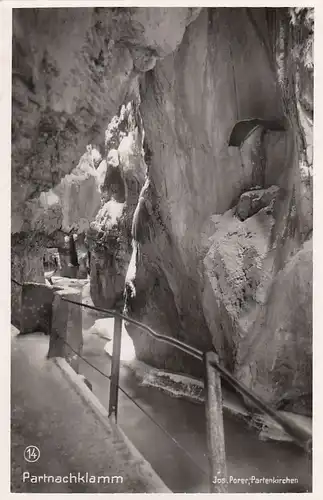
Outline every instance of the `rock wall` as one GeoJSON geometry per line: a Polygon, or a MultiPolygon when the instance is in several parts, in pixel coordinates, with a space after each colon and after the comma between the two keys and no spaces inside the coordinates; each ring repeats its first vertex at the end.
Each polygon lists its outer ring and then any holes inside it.
{"type": "MultiPolygon", "coordinates": [[[[303,242],[311,236],[312,219],[311,141],[312,123],[307,112],[307,128],[304,134],[299,111],[302,89],[306,87],[306,107],[312,110],[311,71],[291,50],[298,43],[305,44],[311,34],[311,27],[297,39],[287,9],[226,9],[204,9],[196,21],[189,26],[178,49],[145,74],[141,87],[141,109],[150,157],[147,188],[143,194],[140,213],[147,226],[136,248],[136,274],[132,282],[136,291],[128,294],[127,309],[133,316],[165,334],[177,337],[204,350],[214,346],[224,364],[248,385],[273,404],[282,406],[287,396],[293,401],[293,394],[311,392],[311,291],[310,248],[306,250],[305,280],[302,285],[291,276],[298,276],[303,242]],[[228,147],[228,139],[236,122],[252,118],[285,123],[284,132],[257,127],[240,148],[228,147]],[[285,287],[286,299],[301,303],[303,294],[309,298],[296,314],[295,306],[286,317],[272,298],[278,282],[285,287]],[[260,348],[265,336],[271,347],[267,351],[260,348]]],[[[129,324],[128,329],[134,340],[137,356],[160,367],[199,374],[199,368],[166,346],[162,346],[129,324]]]]}
{"type": "Polygon", "coordinates": [[[105,41],[109,42],[109,32],[94,9],[16,9],[13,16],[13,115],[12,150],[13,232],[20,231],[25,201],[50,188],[77,165],[79,157],[87,144],[95,143],[102,133],[109,118],[109,113],[114,113],[124,97],[133,67],[132,59],[127,48],[110,47],[106,54],[107,60],[101,60],[100,55],[105,47],[105,41]]]}
{"type": "MultiPolygon", "coordinates": [[[[49,8],[19,9],[13,10],[12,73],[12,205],[11,230],[24,245],[31,260],[35,243],[36,259],[40,258],[42,250],[36,243],[43,228],[33,226],[34,210],[39,213],[43,208],[44,197],[48,199],[47,193],[78,165],[87,145],[96,144],[100,151],[104,151],[105,131],[110,121],[124,102],[138,95],[138,78],[141,73],[154,65],[156,60],[173,51],[180,42],[188,24],[194,20],[200,9],[192,8],[161,9],[129,8],[49,8]]],[[[57,198],[51,196],[50,217],[44,223],[46,229],[42,234],[42,244],[51,246],[54,229],[61,230],[61,212],[57,206],[57,198]],[[46,243],[46,234],[50,236],[46,243]]],[[[30,265],[28,260],[21,259],[20,268],[38,269],[39,262],[30,265]]],[[[12,241],[12,252],[16,252],[15,237],[12,241]]],[[[16,265],[12,266],[12,275],[16,275],[16,265]]],[[[34,279],[38,278],[38,272],[34,272],[34,279]]]]}
{"type": "Polygon", "coordinates": [[[158,59],[173,51],[180,42],[187,26],[198,15],[199,9],[183,8],[172,9],[116,8],[60,8],[52,9],[40,8],[36,9],[15,9],[13,15],[12,118],[12,232],[19,232],[24,216],[24,203],[41,192],[48,190],[75,167],[87,144],[104,144],[104,132],[112,118],[128,96],[135,94],[138,76],[146,64],[151,68],[158,59]]]}
{"type": "MultiPolygon", "coordinates": [[[[136,318],[148,323],[169,335],[174,335],[203,349],[211,343],[210,327],[205,317],[202,295],[204,286],[203,260],[209,245],[208,238],[213,232],[209,219],[212,214],[226,212],[243,191],[253,186],[253,163],[258,147],[251,141],[241,150],[227,147],[230,133],[237,120],[253,117],[276,119],[283,116],[283,108],[276,77],[269,64],[265,51],[245,11],[238,9],[207,9],[202,11],[197,20],[188,27],[178,50],[158,63],[155,69],[147,73],[141,87],[141,108],[147,141],[151,155],[149,170],[150,185],[145,197],[148,210],[151,238],[144,241],[140,248],[143,262],[143,275],[162,277],[171,292],[163,303],[164,295],[156,291],[156,304],[154,308],[149,305],[155,284],[152,277],[150,287],[143,278],[136,280],[137,302],[141,299],[142,307],[132,306],[136,318]],[[163,321],[164,310],[176,310],[177,323],[163,321]],[[199,78],[191,78],[194,73],[199,78]]],[[[142,342],[147,350],[155,352],[154,362],[165,364],[165,356],[159,356],[159,347],[154,340],[146,339],[142,342]]],[[[166,356],[167,366],[172,367],[172,356],[166,356]]],[[[134,337],[144,335],[128,327],[134,337]]],[[[219,336],[218,327],[213,333],[213,337],[219,336]]],[[[275,168],[283,168],[282,163],[275,168]]],[[[216,322],[219,328],[219,317],[216,322]]]]}
{"type": "Polygon", "coordinates": [[[253,326],[249,331],[248,341],[240,343],[239,358],[237,364],[237,372],[239,379],[269,401],[284,409],[291,410],[308,415],[312,410],[311,396],[312,382],[312,241],[306,241],[299,251],[292,256],[284,267],[273,279],[265,304],[260,309],[253,326]]]}

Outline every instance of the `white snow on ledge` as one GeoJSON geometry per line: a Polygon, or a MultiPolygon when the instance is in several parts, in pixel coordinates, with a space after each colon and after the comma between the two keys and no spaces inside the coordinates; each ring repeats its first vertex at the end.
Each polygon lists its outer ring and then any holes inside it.
{"type": "Polygon", "coordinates": [[[313,167],[312,165],[308,165],[305,163],[301,162],[299,165],[300,172],[301,176],[301,179],[307,179],[313,177],[313,167]]]}
{"type": "MultiPolygon", "coordinates": [[[[112,357],[113,347],[114,318],[105,318],[96,320],[93,326],[89,329],[88,334],[96,335],[101,338],[108,340],[108,341],[104,347],[104,351],[110,356],[112,357]]],[[[121,356],[120,358],[121,362],[128,362],[134,360],[136,357],[135,352],[134,345],[132,340],[128,334],[123,323],[122,331],[121,350],[121,356]]]]}

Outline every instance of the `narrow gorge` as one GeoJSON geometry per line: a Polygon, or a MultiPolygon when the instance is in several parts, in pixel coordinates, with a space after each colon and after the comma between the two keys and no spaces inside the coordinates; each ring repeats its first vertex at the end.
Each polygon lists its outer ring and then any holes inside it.
{"type": "MultiPolygon", "coordinates": [[[[63,259],[72,234],[78,257],[78,278],[89,276],[91,299],[96,306],[116,309],[164,334],[181,340],[203,351],[215,350],[222,364],[237,378],[275,408],[308,416],[312,415],[312,295],[313,91],[313,9],[307,8],[100,8],[13,9],[12,110],[12,279],[45,283],[44,264],[51,248],[63,259]]],[[[204,368],[167,344],[160,343],[132,325],[126,324],[138,359],[156,368],[201,378],[204,368]]],[[[12,322],[16,322],[20,291],[12,284],[12,322]]]]}

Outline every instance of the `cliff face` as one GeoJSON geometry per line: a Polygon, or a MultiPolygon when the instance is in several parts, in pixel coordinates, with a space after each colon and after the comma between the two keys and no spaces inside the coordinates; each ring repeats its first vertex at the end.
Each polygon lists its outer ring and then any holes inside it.
{"type": "Polygon", "coordinates": [[[58,183],[60,178],[71,171],[78,163],[77,154],[81,154],[87,144],[104,144],[104,130],[128,94],[135,92],[137,78],[140,71],[153,66],[158,57],[162,57],[174,50],[181,39],[187,25],[196,16],[195,9],[121,9],[117,8],[107,9],[94,8],[76,9],[16,9],[13,16],[13,66],[12,70],[13,84],[12,180],[13,232],[20,231],[23,202],[58,183]],[[39,176],[40,162],[43,172],[39,176]]]}
{"type": "Polygon", "coordinates": [[[15,11],[13,18],[13,118],[12,149],[13,232],[21,231],[21,219],[23,215],[23,203],[29,199],[57,184],[62,177],[77,165],[80,154],[84,151],[87,144],[92,143],[99,137],[111,112],[114,113],[124,96],[133,66],[131,57],[126,49],[110,48],[113,56],[109,58],[109,63],[106,68],[99,57],[105,43],[105,38],[108,34],[93,9],[24,9],[15,11]],[[108,84],[113,92],[107,92],[108,84]]]}
{"type": "MultiPolygon", "coordinates": [[[[204,269],[203,260],[209,245],[207,238],[214,232],[209,220],[212,214],[225,212],[243,192],[253,185],[253,164],[252,149],[256,147],[252,142],[240,153],[239,149],[227,147],[230,133],[236,121],[250,117],[275,118],[283,116],[282,105],[276,78],[271,69],[265,52],[246,14],[234,9],[204,10],[198,18],[187,30],[178,50],[157,64],[155,69],[147,74],[141,91],[142,99],[141,109],[149,148],[152,153],[149,168],[150,187],[146,194],[152,237],[141,246],[143,266],[147,274],[161,277],[167,290],[166,294],[160,293],[153,280],[150,288],[145,277],[136,285],[138,302],[141,294],[142,311],[137,305],[133,308],[142,320],[150,322],[160,328],[158,314],[163,315],[167,306],[162,302],[165,294],[167,304],[171,303],[177,318],[175,326],[172,318],[168,325],[163,324],[163,331],[168,334],[175,334],[187,342],[193,339],[197,347],[204,348],[210,339],[210,329],[203,310],[204,269]],[[156,307],[150,307],[151,295],[156,287],[156,307]],[[200,76],[192,79],[193,74],[200,76]],[[150,297],[148,306],[146,298],[150,297]]],[[[148,350],[152,342],[145,341],[145,345],[148,350]]],[[[167,363],[171,363],[171,357],[166,357],[167,363]]],[[[220,334],[214,331],[215,338],[220,334]]]]}
{"type": "MultiPolygon", "coordinates": [[[[43,248],[47,246],[58,246],[64,236],[61,232],[62,214],[56,198],[51,197],[49,210],[47,193],[78,165],[87,145],[95,145],[104,153],[104,133],[110,121],[124,102],[138,96],[138,79],[141,73],[154,65],[157,59],[173,51],[180,42],[187,25],[197,16],[199,9],[181,8],[172,10],[164,9],[113,8],[109,9],[93,8],[59,9],[13,9],[12,72],[12,207],[11,230],[13,235],[12,244],[12,276],[19,280],[33,279],[40,281],[44,279],[41,259],[43,248]],[[49,229],[38,217],[46,203],[45,213],[50,212],[49,229]],[[32,222],[38,220],[37,228],[32,222]]],[[[90,214],[81,213],[86,226],[95,217],[91,209],[90,214]]]]}
{"type": "MultiPolygon", "coordinates": [[[[89,144],[97,145],[100,151],[104,152],[104,133],[110,121],[123,103],[138,95],[138,78],[141,73],[154,65],[157,59],[173,51],[180,42],[187,25],[197,16],[199,9],[182,8],[171,10],[165,9],[109,8],[60,9],[15,9],[13,13],[12,102],[12,212],[13,254],[17,239],[32,254],[48,244],[52,244],[51,238],[47,238],[48,232],[52,235],[55,228],[60,229],[62,220],[54,215],[51,221],[51,229],[42,233],[41,243],[39,237],[39,229],[32,226],[28,203],[55,186],[78,165],[79,159],[89,144]]],[[[20,264],[22,277],[25,269],[42,267],[35,262],[33,266],[26,262],[20,264]]],[[[14,276],[16,266],[12,265],[14,276]]],[[[36,211],[40,208],[33,205],[36,211]]]]}
{"type": "MultiPolygon", "coordinates": [[[[312,95],[310,89],[311,71],[293,52],[295,31],[300,27],[291,25],[287,12],[257,9],[209,9],[202,12],[196,21],[189,26],[178,49],[158,63],[152,71],[146,73],[141,89],[141,109],[149,152],[148,181],[137,222],[145,221],[145,231],[138,237],[137,268],[134,282],[137,294],[128,297],[128,309],[134,317],[169,335],[173,335],[202,349],[210,348],[211,341],[225,364],[241,379],[269,401],[281,407],[290,399],[301,412],[298,399],[311,392],[311,250],[304,241],[310,237],[312,228],[311,125],[312,95]],[[227,146],[231,131],[236,121],[256,118],[278,122],[286,116],[285,131],[256,129],[239,148],[227,146]],[[283,306],[274,293],[281,285],[284,290],[283,306]],[[301,101],[306,101],[306,131],[302,125],[305,119],[301,101]],[[287,304],[293,302],[301,307],[286,311],[287,304]],[[299,98],[306,87],[306,98],[299,98]]],[[[159,366],[199,373],[184,356],[176,355],[166,346],[162,347],[137,329],[128,326],[139,356],[159,366]]],[[[310,37],[310,27],[304,27],[300,44],[310,37]]]]}
{"type": "MultiPolygon", "coordinates": [[[[75,167],[75,158],[82,155],[87,144],[97,144],[103,159],[95,174],[100,191],[100,206],[87,207],[88,241],[94,255],[91,264],[91,295],[96,304],[114,307],[122,296],[126,271],[126,312],[165,334],[174,336],[204,350],[214,347],[223,362],[243,381],[272,403],[305,412],[302,401],[311,390],[311,298],[312,152],[313,73],[311,51],[313,20],[306,9],[260,9],[238,8],[188,9],[113,8],[109,9],[68,9],[17,11],[14,17],[13,68],[13,230],[17,240],[39,241],[39,230],[25,218],[26,205],[54,187],[75,167]],[[229,138],[236,122],[251,119],[263,120],[238,147],[229,145],[229,138]],[[124,122],[120,117],[111,122],[105,142],[103,133],[122,103],[134,102],[124,122]]],[[[202,368],[167,346],[154,341],[136,328],[128,326],[139,358],[161,367],[200,375],[202,368]]],[[[60,211],[52,210],[51,231],[61,227],[60,211]]],[[[80,219],[77,209],[71,209],[70,218],[80,219]]],[[[43,246],[50,233],[44,229],[43,246]]]]}

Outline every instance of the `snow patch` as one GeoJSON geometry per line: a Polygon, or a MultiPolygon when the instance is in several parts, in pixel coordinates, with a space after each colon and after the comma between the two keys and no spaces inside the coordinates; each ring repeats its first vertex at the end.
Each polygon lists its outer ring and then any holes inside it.
{"type": "Polygon", "coordinates": [[[119,155],[118,150],[114,149],[111,149],[108,154],[107,157],[107,164],[110,166],[114,167],[118,167],[119,165],[119,155]]]}
{"type": "Polygon", "coordinates": [[[50,190],[46,192],[42,192],[40,195],[39,200],[43,208],[44,207],[45,208],[50,206],[55,205],[60,203],[60,200],[58,196],[51,190],[50,190]]]}
{"type": "Polygon", "coordinates": [[[125,203],[120,203],[113,199],[112,199],[105,203],[96,216],[96,220],[91,223],[91,227],[100,230],[102,227],[106,231],[110,230],[113,226],[115,226],[122,215],[125,203]]]}
{"type": "MultiPolygon", "coordinates": [[[[134,345],[132,340],[127,332],[123,322],[122,333],[121,344],[121,348],[120,361],[125,362],[135,360],[136,356],[134,345]]],[[[113,334],[112,332],[112,341],[108,341],[106,345],[104,346],[104,350],[108,355],[112,357],[113,349],[113,334]]],[[[113,319],[109,319],[107,320],[113,322],[113,319]]],[[[113,332],[113,325],[112,326],[112,331],[113,332]]],[[[106,321],[105,319],[101,321],[106,321]]]]}
{"type": "Polygon", "coordinates": [[[93,325],[88,331],[89,334],[94,334],[105,339],[110,340],[113,338],[113,319],[111,318],[105,318],[101,319],[97,319],[94,323],[93,325]]]}
{"type": "Polygon", "coordinates": [[[313,169],[312,165],[307,165],[305,162],[301,162],[299,165],[301,177],[302,180],[311,178],[313,175],[313,169]]]}
{"type": "Polygon", "coordinates": [[[136,296],[136,290],[134,284],[134,280],[136,276],[136,267],[138,247],[138,243],[134,240],[132,240],[132,247],[133,249],[129,265],[127,271],[126,275],[125,282],[131,290],[131,296],[132,298],[136,296]]]}

